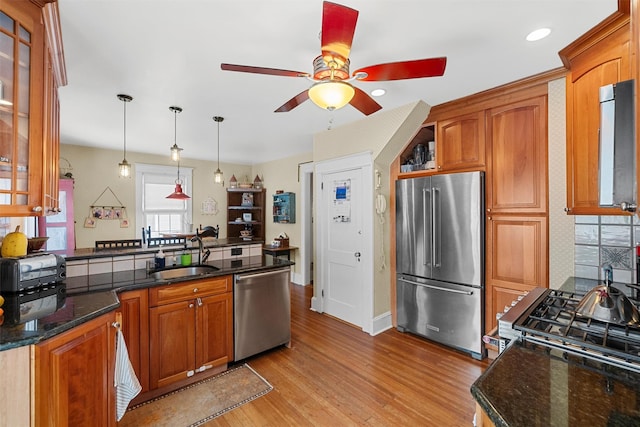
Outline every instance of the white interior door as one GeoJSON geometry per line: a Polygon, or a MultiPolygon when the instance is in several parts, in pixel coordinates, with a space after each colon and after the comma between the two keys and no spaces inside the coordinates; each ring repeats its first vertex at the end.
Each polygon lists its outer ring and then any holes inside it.
{"type": "Polygon", "coordinates": [[[323,268],[323,285],[324,309],[326,313],[358,326],[363,326],[362,316],[363,308],[363,271],[362,254],[363,230],[362,226],[363,192],[362,168],[324,174],[322,184],[322,207],[326,224],[322,247],[325,253],[323,268]]]}

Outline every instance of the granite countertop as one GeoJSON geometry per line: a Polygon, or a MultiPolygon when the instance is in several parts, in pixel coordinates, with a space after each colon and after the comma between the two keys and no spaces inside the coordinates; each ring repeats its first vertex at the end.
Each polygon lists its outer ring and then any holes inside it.
{"type": "MultiPolygon", "coordinates": [[[[640,374],[624,369],[575,356],[562,352],[519,340],[504,350],[471,387],[472,395],[497,427],[572,426],[640,426],[640,374]]],[[[560,289],[581,294],[599,283],[594,280],[569,278],[560,289]]],[[[625,285],[613,284],[618,288],[630,293],[625,285]]]]}
{"type": "MultiPolygon", "coordinates": [[[[46,314],[42,317],[31,319],[18,323],[18,315],[13,315],[8,307],[15,306],[13,313],[19,311],[17,300],[7,296],[4,307],[5,311],[4,322],[0,327],[0,351],[40,342],[113,310],[120,306],[117,292],[146,288],[199,279],[271,269],[293,265],[294,263],[285,259],[264,255],[252,257],[212,261],[205,263],[218,268],[205,276],[198,276],[169,280],[157,280],[149,276],[146,270],[138,270],[81,276],[66,279],[64,283],[40,291],[43,295],[57,290],[59,308],[56,310],[55,296],[44,303],[45,298],[35,298],[31,308],[41,310],[46,314]],[[55,307],[50,307],[51,302],[55,307]]],[[[23,312],[27,305],[22,305],[23,312]]]]}

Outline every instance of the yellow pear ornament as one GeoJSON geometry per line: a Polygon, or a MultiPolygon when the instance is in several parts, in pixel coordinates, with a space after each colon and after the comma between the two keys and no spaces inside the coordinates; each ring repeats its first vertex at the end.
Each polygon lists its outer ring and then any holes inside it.
{"type": "Polygon", "coordinates": [[[7,234],[3,240],[2,245],[0,249],[0,253],[2,257],[16,257],[25,256],[27,253],[27,249],[28,241],[27,237],[24,233],[20,232],[20,226],[18,225],[15,231],[7,234]]]}

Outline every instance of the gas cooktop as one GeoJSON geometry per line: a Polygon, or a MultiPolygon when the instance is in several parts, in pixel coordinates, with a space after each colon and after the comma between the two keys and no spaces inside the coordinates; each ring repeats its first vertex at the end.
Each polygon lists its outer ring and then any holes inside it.
{"type": "Polygon", "coordinates": [[[575,310],[582,298],[571,292],[539,288],[516,304],[500,321],[500,336],[519,337],[526,341],[567,352],[586,358],[640,372],[640,327],[637,326],[609,323],[577,315],[575,310]]]}

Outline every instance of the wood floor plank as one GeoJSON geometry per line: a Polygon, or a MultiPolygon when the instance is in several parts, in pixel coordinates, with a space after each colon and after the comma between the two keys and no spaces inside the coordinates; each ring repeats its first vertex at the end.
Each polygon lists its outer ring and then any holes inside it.
{"type": "Polygon", "coordinates": [[[476,361],[468,355],[415,336],[392,329],[373,337],[350,325],[330,317],[310,310],[311,288],[291,285],[292,318],[292,348],[283,347],[249,358],[246,362],[274,386],[274,390],[262,397],[231,411],[207,424],[213,426],[355,426],[467,426],[471,426],[476,404],[469,391],[470,386],[488,366],[488,360],[476,361]]]}

